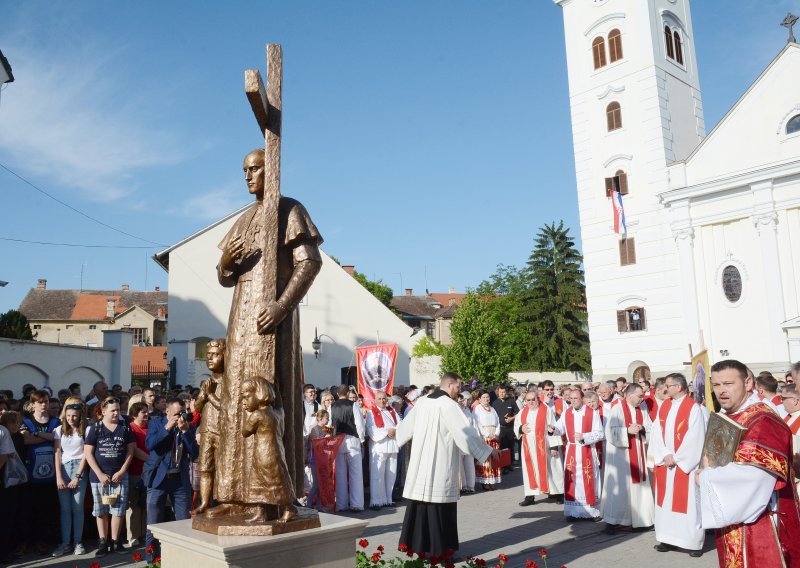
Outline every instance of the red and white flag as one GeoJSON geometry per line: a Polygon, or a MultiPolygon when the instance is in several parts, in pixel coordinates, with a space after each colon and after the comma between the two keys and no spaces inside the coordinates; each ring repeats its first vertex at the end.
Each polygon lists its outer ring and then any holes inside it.
{"type": "Polygon", "coordinates": [[[377,392],[382,391],[388,395],[392,394],[394,374],[398,348],[397,344],[380,344],[369,346],[356,347],[358,380],[358,391],[364,398],[364,406],[371,409],[375,404],[375,397],[377,392]]]}
{"type": "Polygon", "coordinates": [[[626,235],[627,231],[624,209],[623,206],[621,193],[618,191],[613,191],[611,196],[612,198],[612,203],[614,218],[614,230],[616,234],[626,235]]]}

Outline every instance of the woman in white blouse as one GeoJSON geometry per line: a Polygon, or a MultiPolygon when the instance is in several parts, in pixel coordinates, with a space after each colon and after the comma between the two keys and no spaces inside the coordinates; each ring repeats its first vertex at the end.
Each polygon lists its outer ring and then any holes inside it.
{"type": "Polygon", "coordinates": [[[57,557],[73,552],[77,555],[85,554],[85,549],[82,544],[82,537],[84,518],[83,504],[89,478],[83,476],[87,466],[84,454],[84,436],[86,427],[85,406],[80,397],[68,397],[60,416],[61,424],[54,431],[54,442],[57,486],[60,506],[61,543],[51,555],[57,557]],[[71,544],[71,536],[74,541],[74,550],[71,544]]]}
{"type": "MultiPolygon", "coordinates": [[[[480,390],[478,399],[479,403],[472,411],[474,424],[489,446],[496,449],[500,448],[498,435],[500,424],[499,416],[490,403],[490,395],[486,390],[480,390]]],[[[493,490],[495,485],[501,483],[501,468],[493,465],[492,460],[488,460],[484,463],[475,462],[476,482],[481,483],[484,490],[493,490]]]]}

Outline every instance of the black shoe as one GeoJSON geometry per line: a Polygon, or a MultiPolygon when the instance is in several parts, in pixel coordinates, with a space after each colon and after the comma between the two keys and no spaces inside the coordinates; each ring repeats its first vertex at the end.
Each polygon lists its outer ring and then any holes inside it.
{"type": "Polygon", "coordinates": [[[555,500],[556,504],[561,505],[565,504],[564,503],[564,500],[563,495],[557,495],[555,498],[555,500]]]}
{"type": "Polygon", "coordinates": [[[607,524],[604,530],[604,533],[609,535],[613,535],[617,532],[616,531],[615,525],[611,524],[607,524]]]}
{"type": "Polygon", "coordinates": [[[379,511],[381,508],[381,506],[379,505],[373,505],[369,508],[374,511],[379,511]]]}
{"type": "Polygon", "coordinates": [[[95,557],[102,557],[106,556],[109,552],[109,543],[104,539],[100,539],[98,542],[98,549],[95,554],[95,557]]]}
{"type": "Polygon", "coordinates": [[[535,503],[535,496],[526,496],[523,501],[519,503],[519,506],[524,507],[532,505],[536,504],[535,503]]]}
{"type": "Polygon", "coordinates": [[[571,516],[566,516],[566,521],[571,523],[573,522],[577,522],[579,519],[577,517],[571,516]]]}
{"type": "Polygon", "coordinates": [[[125,548],[123,539],[118,539],[114,544],[114,550],[118,555],[128,554],[128,552],[125,548]]]}
{"type": "Polygon", "coordinates": [[[654,549],[658,551],[659,552],[666,552],[672,550],[672,547],[668,545],[663,543],[658,543],[660,544],[654,545],[654,549]]]}
{"type": "Polygon", "coordinates": [[[689,556],[695,558],[697,558],[702,557],[703,553],[703,551],[701,550],[691,550],[693,551],[689,551],[689,556]]]}

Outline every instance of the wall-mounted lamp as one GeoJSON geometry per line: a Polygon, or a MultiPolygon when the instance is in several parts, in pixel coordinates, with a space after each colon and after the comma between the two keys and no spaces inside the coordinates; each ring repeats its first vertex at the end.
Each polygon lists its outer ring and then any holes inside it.
{"type": "Polygon", "coordinates": [[[315,336],[313,340],[312,341],[312,349],[314,350],[315,358],[318,358],[320,349],[321,347],[321,341],[319,337],[317,332],[317,328],[315,326],[315,336]]]}

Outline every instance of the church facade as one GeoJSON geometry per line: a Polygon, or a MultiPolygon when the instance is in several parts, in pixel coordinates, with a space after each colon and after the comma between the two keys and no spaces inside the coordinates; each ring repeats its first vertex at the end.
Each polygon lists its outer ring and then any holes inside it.
{"type": "Polygon", "coordinates": [[[800,358],[800,96],[791,86],[800,72],[800,45],[788,44],[716,127],[707,136],[704,117],[689,0],[651,0],[642,3],[619,0],[553,0],[563,9],[576,170],[593,369],[595,378],[655,376],[682,369],[692,355],[708,349],[709,361],[738,358],[756,370],[781,371],[800,358]]]}

